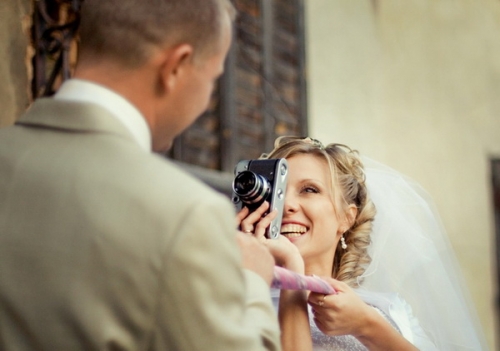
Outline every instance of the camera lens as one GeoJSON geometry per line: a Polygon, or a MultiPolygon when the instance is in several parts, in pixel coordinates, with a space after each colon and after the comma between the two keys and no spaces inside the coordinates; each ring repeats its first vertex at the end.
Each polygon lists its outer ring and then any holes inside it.
{"type": "Polygon", "coordinates": [[[243,171],[236,176],[233,182],[233,188],[234,192],[238,195],[243,203],[250,204],[257,203],[263,201],[267,197],[270,192],[270,186],[268,180],[262,176],[253,172],[249,171],[243,171]]]}

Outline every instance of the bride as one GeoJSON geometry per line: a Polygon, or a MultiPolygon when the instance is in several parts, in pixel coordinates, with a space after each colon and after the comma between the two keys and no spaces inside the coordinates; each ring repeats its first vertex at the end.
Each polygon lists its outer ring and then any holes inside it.
{"type": "Polygon", "coordinates": [[[282,330],[282,342],[284,350],[458,350],[486,350],[486,344],[462,280],[451,249],[438,216],[427,194],[418,185],[397,172],[374,161],[359,157],[358,153],[343,145],[331,144],[325,146],[312,138],[282,137],[277,139],[274,149],[264,158],[286,158],[289,166],[288,179],[280,238],[276,240],[265,239],[264,233],[271,220],[277,215],[275,210],[264,216],[268,206],[267,202],[251,214],[245,207],[237,216],[241,229],[258,237],[270,248],[279,264],[298,273],[320,276],[329,282],[337,293],[330,295],[285,290],[273,291],[282,330]]]}

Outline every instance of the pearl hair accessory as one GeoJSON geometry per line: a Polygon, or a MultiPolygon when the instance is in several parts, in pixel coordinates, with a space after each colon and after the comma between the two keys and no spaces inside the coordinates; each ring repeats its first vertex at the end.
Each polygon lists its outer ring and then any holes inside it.
{"type": "Polygon", "coordinates": [[[307,137],[302,140],[317,147],[322,150],[326,149],[325,148],[323,144],[318,140],[313,138],[307,137]]]}

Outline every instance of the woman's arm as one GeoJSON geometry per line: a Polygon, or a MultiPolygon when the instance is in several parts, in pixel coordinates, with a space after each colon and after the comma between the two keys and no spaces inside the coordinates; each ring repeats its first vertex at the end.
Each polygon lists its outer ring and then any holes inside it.
{"type": "MultiPolygon", "coordinates": [[[[301,290],[281,290],[278,315],[281,332],[281,340],[283,351],[308,351],[312,350],[312,339],[310,329],[307,302],[308,292],[301,290]]],[[[301,256],[296,247],[292,244],[283,236],[278,239],[267,243],[277,262],[283,267],[298,273],[304,274],[304,264],[301,256]]]]}
{"type": "Polygon", "coordinates": [[[312,339],[310,329],[308,312],[307,307],[307,292],[300,290],[281,290],[278,315],[281,332],[281,342],[283,351],[308,351],[312,350],[312,339]]]}
{"type": "Polygon", "coordinates": [[[358,335],[354,335],[369,351],[413,351],[418,349],[407,340],[379,313],[375,309],[370,307],[371,313],[368,312],[365,327],[360,329],[358,335]]]}
{"type": "Polygon", "coordinates": [[[379,313],[372,307],[368,305],[358,297],[354,291],[346,284],[333,279],[324,277],[323,279],[327,280],[337,292],[337,294],[324,296],[326,295],[315,293],[311,293],[308,300],[312,307],[314,312],[314,318],[317,326],[325,335],[351,335],[355,337],[366,347],[372,351],[390,351],[394,350],[403,351],[412,351],[419,350],[407,340],[379,313]]]}

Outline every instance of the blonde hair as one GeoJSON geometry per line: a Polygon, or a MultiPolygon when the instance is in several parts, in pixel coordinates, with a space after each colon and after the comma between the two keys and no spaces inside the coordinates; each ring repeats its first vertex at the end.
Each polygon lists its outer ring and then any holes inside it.
{"type": "Polygon", "coordinates": [[[324,159],[329,166],[332,183],[332,200],[335,206],[337,216],[341,215],[346,216],[347,207],[354,204],[357,209],[356,217],[349,223],[350,227],[344,234],[347,249],[343,249],[337,245],[332,271],[332,277],[346,283],[352,287],[356,287],[361,283],[360,279],[371,259],[367,251],[371,241],[370,235],[372,228],[372,224],[376,211],[374,204],[369,197],[365,181],[364,167],[357,151],[352,149],[345,145],[332,143],[325,146],[316,139],[284,136],[276,140],[274,149],[268,154],[263,154],[261,158],[288,158],[297,154],[307,154],[324,159]],[[333,193],[333,189],[340,189],[338,196],[333,193]]]}

